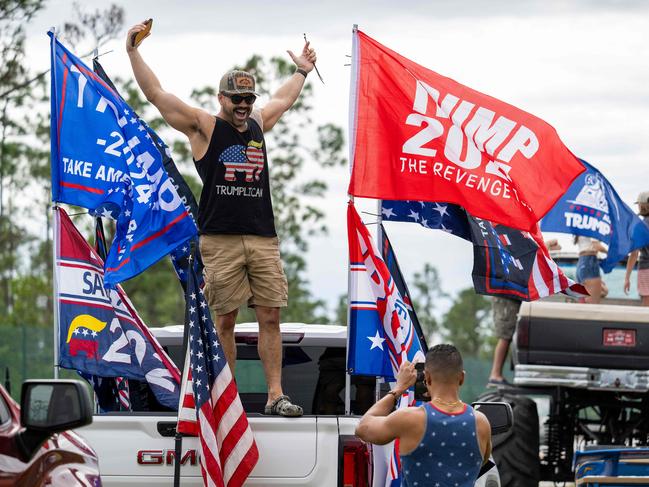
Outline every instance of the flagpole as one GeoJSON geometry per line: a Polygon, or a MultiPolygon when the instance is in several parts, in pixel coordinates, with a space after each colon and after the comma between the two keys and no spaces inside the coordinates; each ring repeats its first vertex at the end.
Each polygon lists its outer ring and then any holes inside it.
{"type": "MultiPolygon", "coordinates": [[[[349,139],[349,156],[350,174],[352,168],[353,162],[355,139],[355,127],[356,105],[357,99],[356,92],[358,61],[358,43],[357,38],[358,24],[353,24],[352,35],[352,53],[350,83],[349,116],[349,128],[350,132],[349,139]]],[[[351,415],[351,377],[348,366],[349,358],[350,329],[351,307],[351,289],[352,285],[351,278],[349,251],[348,254],[348,276],[347,299],[347,318],[346,355],[345,397],[345,415],[351,415]]],[[[353,203],[354,199],[352,195],[348,195],[349,201],[353,203]]]]}
{"type": "MultiPolygon", "coordinates": [[[[183,379],[185,376],[185,369],[188,364],[187,358],[188,338],[189,333],[188,326],[190,318],[188,313],[190,296],[189,295],[189,278],[193,279],[193,269],[196,250],[196,244],[193,239],[190,243],[187,272],[187,277],[188,281],[185,287],[184,298],[185,296],[185,315],[183,331],[182,348],[182,355],[183,359],[181,371],[181,392],[179,400],[178,414],[177,419],[177,424],[180,420],[179,416],[184,398],[182,392],[183,379]]],[[[183,436],[178,430],[178,425],[176,431],[174,445],[174,470],[173,487],[180,487],[182,448],[183,436]]]]}
{"type": "Polygon", "coordinates": [[[59,286],[57,261],[60,250],[60,222],[59,207],[55,202],[52,206],[52,216],[53,222],[52,239],[53,237],[52,248],[53,254],[52,259],[53,307],[53,331],[54,335],[53,346],[53,372],[54,379],[59,379],[60,324],[59,319],[60,315],[58,295],[59,286]]]}
{"type": "MultiPolygon", "coordinates": [[[[59,205],[53,200],[51,217],[53,222],[52,229],[52,278],[53,300],[53,373],[54,380],[59,378],[60,327],[59,319],[60,313],[58,295],[59,287],[57,261],[60,250],[60,226],[59,205]]],[[[54,59],[55,53],[54,48],[56,40],[56,27],[51,27],[52,36],[51,49],[51,64],[54,68],[54,59]]],[[[56,86],[56,69],[51,69],[51,87],[56,86]]],[[[58,154],[57,140],[53,136],[51,142],[51,147],[56,147],[56,154],[58,154]]],[[[53,108],[55,105],[55,101],[53,89],[51,95],[52,99],[51,102],[53,108]]],[[[56,164],[52,156],[52,165],[56,164]]],[[[51,184],[56,184],[53,180],[51,184]]],[[[57,128],[56,134],[59,133],[57,128]]]]}
{"type": "MultiPolygon", "coordinates": [[[[383,257],[383,252],[382,217],[382,199],[377,199],[377,221],[376,234],[377,246],[380,256],[383,257]]],[[[381,378],[376,376],[375,381],[375,401],[378,401],[380,399],[381,389],[381,384],[385,381],[381,378]]]]}

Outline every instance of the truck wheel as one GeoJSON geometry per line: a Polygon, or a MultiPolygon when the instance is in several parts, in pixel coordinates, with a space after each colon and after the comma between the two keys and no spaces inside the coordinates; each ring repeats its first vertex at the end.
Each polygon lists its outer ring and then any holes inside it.
{"type": "Polygon", "coordinates": [[[483,402],[506,402],[511,405],[513,416],[513,426],[508,432],[496,435],[492,438],[493,456],[499,471],[502,487],[538,487],[540,480],[539,437],[539,422],[536,404],[533,400],[527,397],[498,392],[487,392],[477,400],[483,402]]]}

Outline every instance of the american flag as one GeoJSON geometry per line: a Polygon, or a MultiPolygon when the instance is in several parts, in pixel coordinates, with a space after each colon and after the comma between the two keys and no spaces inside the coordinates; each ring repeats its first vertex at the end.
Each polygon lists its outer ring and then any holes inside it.
{"type": "Polygon", "coordinates": [[[128,378],[122,377],[115,377],[115,383],[116,387],[120,406],[120,410],[125,411],[130,411],[131,409],[128,378]]]}
{"type": "Polygon", "coordinates": [[[180,433],[197,435],[199,439],[200,466],[205,486],[230,487],[241,487],[258,461],[258,450],[238,393],[236,385],[221,349],[215,328],[211,319],[208,306],[202,291],[198,285],[196,273],[190,268],[187,284],[187,311],[189,342],[182,387],[177,428],[180,433]]]}
{"type": "Polygon", "coordinates": [[[264,163],[265,159],[261,144],[251,141],[248,146],[237,145],[233,145],[225,149],[219,157],[219,161],[223,163],[226,169],[224,177],[226,181],[235,181],[237,177],[235,173],[242,172],[245,174],[245,181],[250,182],[254,180],[259,180],[264,167],[264,163]]]}

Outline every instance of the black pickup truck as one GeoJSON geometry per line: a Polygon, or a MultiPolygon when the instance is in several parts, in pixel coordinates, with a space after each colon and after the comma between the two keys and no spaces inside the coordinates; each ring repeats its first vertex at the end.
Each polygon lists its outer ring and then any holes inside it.
{"type": "Polygon", "coordinates": [[[507,433],[494,438],[494,456],[498,465],[503,487],[537,487],[539,481],[574,481],[572,463],[575,447],[585,449],[595,446],[646,446],[649,442],[649,307],[603,304],[599,305],[541,301],[521,304],[512,353],[514,384],[483,395],[480,400],[509,402],[512,406],[515,426],[507,433]]]}

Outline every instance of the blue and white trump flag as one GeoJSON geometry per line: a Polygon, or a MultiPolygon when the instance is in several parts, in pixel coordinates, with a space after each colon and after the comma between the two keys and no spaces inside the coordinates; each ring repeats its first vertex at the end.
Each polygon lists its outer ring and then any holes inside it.
{"type": "Polygon", "coordinates": [[[350,374],[380,376],[392,381],[403,361],[424,361],[425,357],[406,304],[403,300],[385,263],[376,249],[368,230],[362,222],[352,203],[348,204],[348,228],[350,271],[350,308],[348,366],[350,374]]]}
{"type": "Polygon", "coordinates": [[[144,126],[124,101],[109,85],[64,47],[50,32],[52,53],[51,114],[52,201],[77,205],[89,209],[93,215],[116,219],[116,234],[105,264],[105,285],[113,288],[120,282],[135,276],[177,247],[197,234],[197,228],[163,166],[162,157],[144,126]]]}
{"type": "Polygon", "coordinates": [[[649,244],[649,228],[621,199],[607,179],[596,169],[585,161],[581,160],[587,171],[578,176],[563,196],[546,215],[541,222],[541,230],[591,237],[601,241],[608,245],[607,257],[599,263],[605,272],[610,272],[616,264],[634,250],[649,244]]]}

